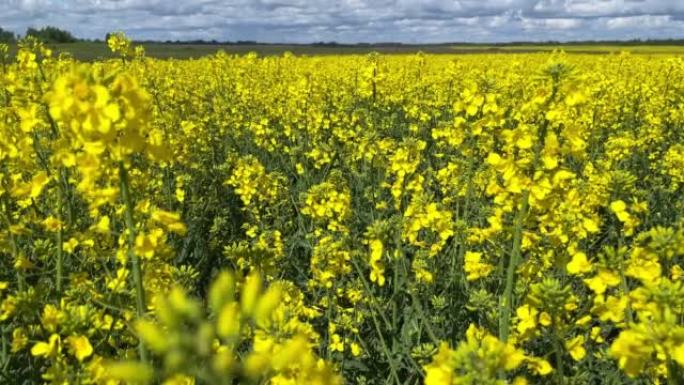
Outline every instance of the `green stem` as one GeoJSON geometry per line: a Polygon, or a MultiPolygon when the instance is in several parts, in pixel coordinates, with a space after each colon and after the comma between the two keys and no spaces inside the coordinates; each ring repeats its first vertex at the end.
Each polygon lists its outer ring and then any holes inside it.
{"type": "Polygon", "coordinates": [[[556,362],[557,369],[556,371],[558,379],[558,384],[563,385],[565,380],[563,364],[562,359],[562,349],[560,339],[557,334],[554,337],[554,351],[556,362]]]}
{"type": "Polygon", "coordinates": [[[517,214],[514,225],[513,243],[506,278],[504,293],[501,299],[502,311],[499,322],[499,337],[502,342],[507,342],[509,335],[510,323],[513,301],[513,291],[515,280],[515,275],[521,256],[521,248],[523,229],[523,221],[527,214],[529,202],[529,190],[523,191],[521,206],[517,214]]]}
{"type": "Polygon", "coordinates": [[[9,359],[7,351],[8,342],[7,344],[6,334],[10,331],[7,327],[0,330],[0,335],[2,342],[1,358],[0,363],[3,364],[3,369],[5,365],[5,364],[9,359]]]}
{"type": "Polygon", "coordinates": [[[682,385],[681,377],[678,372],[679,372],[676,364],[668,354],[667,361],[667,385],[682,385]]]}
{"type": "MultiPolygon", "coordinates": [[[[426,330],[429,337],[435,345],[439,345],[440,341],[433,329],[430,321],[427,316],[423,310],[420,299],[412,288],[408,287],[407,286],[406,290],[411,297],[414,308],[424,325],[426,330]]],[[[408,274],[408,268],[403,254],[401,259],[403,272],[407,277],[408,274]]]]}
{"type": "MultiPolygon", "coordinates": [[[[9,204],[9,199],[5,204],[5,210],[6,212],[4,216],[5,222],[9,235],[11,247],[12,261],[16,261],[19,253],[19,249],[17,241],[11,229],[12,224],[11,221],[11,212],[9,204]]],[[[24,291],[24,280],[22,275],[19,269],[16,269],[16,273],[18,289],[20,291],[24,291]]]]}
{"type": "MultiPolygon", "coordinates": [[[[329,323],[332,319],[333,295],[332,295],[334,288],[327,289],[327,296],[328,300],[326,312],[326,318],[329,323]]],[[[327,341],[326,358],[330,361],[332,357],[331,340],[330,330],[328,327],[327,331],[327,341]]]]}
{"type": "Polygon", "coordinates": [[[352,262],[360,278],[368,296],[370,304],[375,308],[375,311],[371,310],[370,313],[376,332],[381,343],[381,347],[383,352],[387,358],[390,367],[391,375],[395,380],[397,385],[401,385],[394,359],[380,329],[380,325],[376,316],[376,312],[382,317],[386,325],[389,325],[389,321],[385,317],[382,311],[375,301],[375,297],[373,295],[362,271],[356,261],[352,258],[352,262]]]}
{"type": "MultiPolygon", "coordinates": [[[[473,198],[474,188],[472,178],[474,171],[474,163],[471,157],[471,160],[468,165],[466,176],[467,180],[467,186],[462,218],[460,218],[466,229],[469,224],[469,218],[471,201],[473,198]]],[[[464,263],[464,258],[466,250],[466,237],[460,235],[456,238],[458,241],[458,245],[457,264],[462,267],[464,263]]],[[[467,291],[469,290],[469,283],[464,274],[457,274],[456,270],[452,268],[452,277],[455,277],[459,276],[463,288],[467,291]]]]}
{"type": "Polygon", "coordinates": [[[63,260],[63,236],[62,215],[62,195],[61,188],[58,188],[58,205],[57,218],[59,222],[59,228],[57,234],[57,250],[56,273],[56,289],[58,298],[61,297],[62,291],[63,260]]]}
{"type": "MultiPolygon", "coordinates": [[[[125,205],[125,220],[128,233],[128,256],[130,260],[133,279],[136,296],[136,305],[138,318],[142,318],[145,313],[145,296],[141,270],[140,261],[134,250],[136,234],[135,229],[135,224],[133,218],[133,207],[129,189],[129,184],[127,171],[122,161],[119,165],[119,171],[121,195],[125,205]]],[[[143,362],[148,362],[146,346],[141,339],[138,344],[140,357],[143,362]]]]}
{"type": "Polygon", "coordinates": [[[628,299],[627,305],[624,310],[625,314],[625,318],[629,325],[633,324],[634,320],[630,301],[629,300],[629,290],[624,270],[624,265],[621,261],[620,268],[621,288],[623,292],[623,295],[627,297],[628,299]]]}
{"type": "MultiPolygon", "coordinates": [[[[60,167],[58,174],[57,185],[58,200],[57,217],[59,224],[59,228],[57,234],[57,250],[56,273],[56,290],[59,299],[62,295],[63,281],[64,252],[63,248],[64,236],[64,202],[67,195],[68,182],[64,175],[64,169],[60,167]]],[[[67,225],[67,231],[72,222],[71,208],[69,208],[69,221],[67,225]]]]}

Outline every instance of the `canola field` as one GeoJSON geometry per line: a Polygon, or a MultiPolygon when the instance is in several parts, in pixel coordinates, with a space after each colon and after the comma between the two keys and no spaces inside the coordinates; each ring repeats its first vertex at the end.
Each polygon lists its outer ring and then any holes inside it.
{"type": "Polygon", "coordinates": [[[25,40],[12,60],[5,45],[0,52],[0,384],[132,384],[197,385],[268,384],[514,385],[535,384],[684,384],[684,59],[674,55],[566,55],[560,52],[495,55],[360,55],[313,57],[218,54],[191,60],[149,59],[122,34],[113,34],[108,42],[117,59],[85,63],[52,52],[35,40],[25,40]]]}

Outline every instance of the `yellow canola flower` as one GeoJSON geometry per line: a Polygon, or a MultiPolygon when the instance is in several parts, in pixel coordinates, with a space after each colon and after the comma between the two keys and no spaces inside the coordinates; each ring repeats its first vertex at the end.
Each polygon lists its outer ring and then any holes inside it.
{"type": "Polygon", "coordinates": [[[156,229],[146,234],[142,233],[136,235],[135,244],[135,248],[134,248],[136,255],[146,259],[150,259],[154,257],[163,242],[165,236],[161,229],[156,229]]]}
{"type": "Polygon", "coordinates": [[[536,329],[537,324],[537,320],[538,310],[530,305],[526,304],[517,308],[516,313],[518,319],[517,330],[521,335],[525,334],[536,329]]]}
{"type": "Polygon", "coordinates": [[[602,295],[597,295],[594,299],[594,306],[591,308],[594,313],[599,315],[599,319],[603,321],[611,321],[617,323],[622,322],[625,316],[625,310],[628,304],[628,297],[624,296],[608,296],[604,298],[602,295]]]}
{"type": "Polygon", "coordinates": [[[65,314],[59,309],[55,306],[51,304],[44,305],[43,311],[41,315],[41,323],[45,329],[51,331],[55,331],[60,323],[64,320],[65,314]]]}
{"type": "Polygon", "coordinates": [[[471,324],[466,333],[466,339],[460,342],[454,351],[445,343],[441,343],[439,350],[433,357],[431,362],[424,367],[426,373],[425,384],[434,385],[470,384],[487,383],[495,383],[496,379],[500,377],[502,371],[512,371],[518,368],[529,359],[523,352],[509,343],[504,343],[483,329],[471,324]],[[479,371],[475,372],[467,370],[476,366],[479,371]]]}
{"type": "Polygon", "coordinates": [[[150,216],[151,219],[167,228],[169,231],[177,233],[180,235],[185,235],[187,231],[185,224],[182,222],[179,214],[158,209],[152,212],[150,216]]]}
{"type": "Polygon", "coordinates": [[[605,342],[605,341],[601,333],[602,333],[601,327],[596,326],[591,328],[591,339],[600,344],[605,342]]]}
{"type": "Polygon", "coordinates": [[[618,217],[618,219],[624,222],[628,217],[629,214],[626,212],[627,208],[626,203],[621,200],[617,200],[612,202],[611,201],[610,208],[618,217]]]}
{"type": "Polygon", "coordinates": [[[541,312],[539,315],[539,323],[543,326],[550,326],[552,323],[552,319],[550,315],[546,312],[541,312]]]}
{"type": "Polygon", "coordinates": [[[162,354],[166,352],[170,346],[168,336],[163,331],[159,325],[157,325],[150,321],[144,320],[138,320],[135,324],[135,329],[139,336],[151,350],[159,354],[162,354]]]}
{"type": "Polygon", "coordinates": [[[96,232],[100,234],[106,234],[110,233],[111,230],[110,225],[111,222],[109,217],[105,215],[100,218],[97,223],[93,226],[95,231],[96,232]]]}
{"type": "Polygon", "coordinates": [[[672,355],[674,360],[680,365],[684,367],[684,343],[681,343],[681,344],[673,349],[672,355]]]}
{"type": "Polygon", "coordinates": [[[120,381],[126,384],[147,384],[151,382],[154,377],[154,371],[147,365],[139,362],[129,361],[119,362],[106,364],[104,377],[111,380],[120,381]]]}
{"type": "Polygon", "coordinates": [[[264,328],[268,327],[270,323],[270,319],[274,310],[279,306],[283,297],[282,291],[279,285],[273,284],[268,288],[264,294],[260,296],[254,308],[253,317],[257,325],[264,328]]]}
{"type": "Polygon", "coordinates": [[[586,351],[584,347],[585,339],[583,335],[578,335],[570,340],[565,342],[565,346],[571,356],[575,361],[579,361],[583,359],[586,355],[586,351]]]}
{"type": "MultiPolygon", "coordinates": [[[[628,210],[625,202],[621,200],[618,200],[611,202],[610,207],[611,211],[616,215],[619,221],[623,223],[625,232],[625,235],[629,236],[633,235],[635,229],[639,223],[638,219],[630,214],[628,210]]],[[[639,211],[635,209],[637,212],[639,211]]]]}
{"type": "Polygon", "coordinates": [[[224,304],[229,303],[234,301],[235,291],[235,279],[232,273],[225,271],[221,271],[210,287],[208,298],[210,307],[215,312],[217,312],[223,308],[224,304]]]}
{"type": "Polygon", "coordinates": [[[34,263],[29,260],[26,256],[22,254],[23,255],[18,255],[15,259],[13,266],[16,269],[22,271],[33,269],[35,267],[34,263]]]}
{"type": "Polygon", "coordinates": [[[605,268],[600,268],[598,274],[590,278],[584,279],[585,284],[593,291],[597,294],[603,294],[607,288],[617,286],[620,282],[620,278],[618,274],[605,268]]]}
{"type": "Polygon", "coordinates": [[[14,353],[21,351],[28,343],[28,337],[24,328],[15,328],[12,333],[11,352],[14,353]]]}
{"type": "Polygon", "coordinates": [[[240,318],[241,318],[240,307],[237,302],[231,302],[224,305],[223,306],[218,314],[216,323],[217,325],[217,335],[222,338],[230,340],[239,336],[241,327],[241,323],[240,318]]]}
{"type": "Polygon", "coordinates": [[[579,275],[590,272],[592,269],[592,265],[588,260],[586,254],[582,252],[576,252],[573,256],[571,260],[566,267],[569,274],[575,275],[579,275]]]}
{"type": "Polygon", "coordinates": [[[662,268],[657,259],[653,259],[641,258],[633,256],[630,260],[628,265],[625,271],[625,275],[639,280],[646,284],[654,282],[662,276],[662,268]]]}
{"type": "Polygon", "coordinates": [[[190,376],[180,374],[176,374],[171,377],[166,379],[162,384],[163,385],[195,385],[195,378],[190,376]]]}
{"type": "Polygon", "coordinates": [[[70,352],[76,357],[79,362],[83,362],[83,360],[89,357],[93,354],[93,348],[88,338],[84,336],[80,335],[75,335],[73,336],[67,337],[67,343],[69,344],[70,352]]]}
{"type": "Polygon", "coordinates": [[[466,275],[467,280],[471,281],[487,277],[494,270],[494,266],[485,262],[482,262],[482,253],[478,252],[473,252],[469,251],[464,254],[464,271],[466,272],[467,276],[466,275]]]}
{"type": "Polygon", "coordinates": [[[370,278],[371,282],[377,282],[378,286],[383,286],[385,284],[384,267],[382,258],[383,254],[383,242],[377,239],[372,239],[369,244],[370,250],[370,268],[371,266],[370,278]]]}
{"type": "Polygon", "coordinates": [[[38,104],[32,104],[26,108],[21,108],[17,109],[17,114],[20,119],[20,126],[21,130],[25,133],[30,133],[35,126],[39,125],[42,121],[38,115],[38,104]]]}
{"type": "Polygon", "coordinates": [[[350,350],[353,356],[355,357],[359,357],[362,353],[363,351],[360,345],[354,342],[353,341],[350,345],[350,350]]]}
{"type": "Polygon", "coordinates": [[[46,230],[52,232],[58,232],[63,225],[63,222],[59,220],[53,216],[48,216],[42,223],[46,230]]]}
{"type": "Polygon", "coordinates": [[[72,237],[68,241],[63,243],[63,250],[69,253],[73,253],[80,244],[80,242],[76,239],[72,237]]]}
{"type": "Polygon", "coordinates": [[[110,33],[107,40],[107,44],[111,51],[124,57],[130,56],[132,53],[132,41],[122,32],[113,32],[115,33],[110,33]]]}
{"type": "Polygon", "coordinates": [[[36,60],[37,55],[29,50],[23,48],[18,51],[16,59],[19,64],[20,68],[27,70],[33,70],[38,68],[38,64],[36,60]]]}
{"type": "Polygon", "coordinates": [[[426,374],[424,381],[424,385],[452,385],[454,373],[451,364],[451,360],[452,352],[446,342],[442,342],[437,353],[432,357],[432,362],[424,367],[426,374]]]}
{"type": "Polygon", "coordinates": [[[260,275],[256,272],[252,272],[246,279],[242,289],[240,301],[241,310],[243,314],[247,316],[251,316],[257,304],[261,290],[262,286],[262,281],[260,275]]]}
{"type": "Polygon", "coordinates": [[[17,197],[27,197],[33,199],[38,198],[42,192],[45,186],[50,183],[51,179],[45,171],[41,171],[36,174],[32,177],[31,181],[26,183],[20,184],[14,188],[13,195],[17,197]]]}
{"type": "Polygon", "coordinates": [[[582,224],[585,230],[590,233],[596,233],[600,231],[600,227],[596,221],[590,218],[584,218],[582,222],[582,224]]]}
{"type": "Polygon", "coordinates": [[[553,371],[553,367],[551,365],[547,360],[535,357],[526,357],[526,366],[532,370],[532,371],[541,376],[545,376],[549,374],[553,371]]]}
{"type": "Polygon", "coordinates": [[[618,360],[618,365],[631,377],[635,377],[641,373],[645,365],[650,358],[654,351],[653,347],[645,336],[639,332],[631,330],[626,330],[621,332],[617,339],[612,344],[609,351],[610,355],[618,360]]]}
{"type": "Polygon", "coordinates": [[[52,334],[49,338],[48,342],[36,342],[31,349],[31,354],[34,356],[50,358],[56,358],[60,354],[61,350],[61,337],[57,334],[52,334]]]}
{"type": "Polygon", "coordinates": [[[329,342],[331,350],[334,351],[340,352],[344,352],[344,350],[345,346],[343,341],[339,334],[333,334],[332,333],[330,342],[329,342]]]}

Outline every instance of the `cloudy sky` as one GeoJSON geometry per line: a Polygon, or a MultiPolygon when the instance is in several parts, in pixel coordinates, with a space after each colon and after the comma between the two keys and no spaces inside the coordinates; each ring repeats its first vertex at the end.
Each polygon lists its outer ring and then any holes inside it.
{"type": "Polygon", "coordinates": [[[30,26],[52,25],[72,31],[76,36],[86,38],[102,38],[107,31],[122,30],[135,39],[185,40],[199,39],[234,40],[255,40],[267,42],[313,42],[317,41],[362,42],[398,41],[407,43],[467,41],[472,42],[500,42],[520,40],[560,40],[658,38],[684,38],[684,0],[0,0],[0,27],[22,33],[30,26]]]}

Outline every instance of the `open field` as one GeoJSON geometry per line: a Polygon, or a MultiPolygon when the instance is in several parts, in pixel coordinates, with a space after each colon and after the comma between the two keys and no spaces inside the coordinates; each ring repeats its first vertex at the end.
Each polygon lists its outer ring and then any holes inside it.
{"type": "Polygon", "coordinates": [[[636,54],[684,54],[684,46],[680,45],[577,45],[573,44],[567,45],[531,45],[499,46],[490,46],[486,45],[473,47],[469,46],[453,46],[452,48],[459,52],[467,52],[470,50],[481,53],[490,52],[501,52],[505,53],[526,52],[548,52],[556,50],[562,50],[568,53],[601,54],[616,53],[624,51],[630,52],[636,54]]]}
{"type": "Polygon", "coordinates": [[[0,67],[0,384],[99,385],[638,385],[655,384],[684,385],[684,62],[674,48],[643,49],[634,55],[595,54],[612,51],[612,47],[579,47],[564,54],[526,46],[508,50],[489,47],[441,47],[449,52],[347,55],[342,48],[241,46],[241,53],[260,48],[261,55],[212,55],[216,46],[147,46],[148,57],[141,57],[122,33],[110,37],[111,54],[96,45],[59,46],[80,60],[64,56],[46,59],[49,50],[37,42],[0,67]],[[286,49],[303,55],[281,55],[286,49]]]}
{"type": "MultiPolygon", "coordinates": [[[[244,54],[252,52],[267,56],[281,54],[288,51],[298,55],[331,55],[364,54],[375,52],[386,54],[409,54],[421,51],[426,53],[437,54],[510,53],[525,53],[546,52],[561,49],[568,53],[605,54],[627,51],[637,54],[684,54],[684,46],[674,45],[580,45],[571,44],[554,46],[548,45],[514,45],[508,46],[486,45],[388,45],[366,46],[345,45],[335,46],[310,45],[264,44],[249,45],[175,44],[148,43],[144,45],[148,56],[156,58],[174,58],[178,59],[193,58],[210,55],[222,50],[230,54],[244,54]]],[[[114,57],[105,43],[80,42],[74,43],[48,45],[58,53],[69,53],[76,59],[89,61],[93,60],[114,57]]],[[[13,48],[12,53],[17,49],[13,48]]]]}

